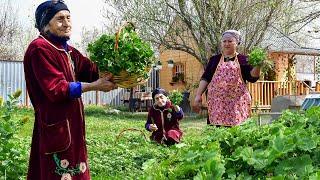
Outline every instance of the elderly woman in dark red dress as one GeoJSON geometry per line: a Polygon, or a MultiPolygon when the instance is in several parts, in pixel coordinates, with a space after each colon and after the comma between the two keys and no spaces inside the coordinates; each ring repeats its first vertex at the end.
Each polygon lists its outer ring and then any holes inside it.
{"type": "Polygon", "coordinates": [[[219,126],[232,126],[239,125],[249,117],[251,109],[251,96],[246,86],[246,81],[255,82],[259,79],[260,71],[260,67],[253,67],[247,63],[247,56],[240,54],[236,51],[241,40],[240,33],[235,30],[228,30],[222,34],[222,53],[211,57],[209,62],[203,74],[196,94],[195,101],[197,105],[201,105],[202,96],[203,92],[208,89],[207,99],[208,103],[208,124],[219,126]]]}
{"type": "Polygon", "coordinates": [[[27,180],[72,180],[86,180],[90,179],[85,138],[85,123],[83,105],[81,98],[81,94],[87,91],[94,90],[109,91],[117,87],[107,78],[102,78],[98,79],[98,70],[95,64],[81,54],[78,50],[67,44],[71,34],[71,22],[70,13],[66,5],[61,1],[47,1],[39,5],[36,11],[36,28],[40,31],[40,36],[31,42],[25,54],[24,61],[24,69],[27,89],[35,112],[35,118],[27,180]]]}
{"type": "Polygon", "coordinates": [[[145,126],[147,130],[152,132],[151,139],[161,144],[164,144],[169,146],[174,144],[179,143],[182,136],[182,132],[179,127],[179,122],[183,117],[184,115],[182,110],[179,106],[171,104],[171,103],[167,97],[167,93],[164,89],[158,88],[153,91],[152,96],[154,101],[154,105],[150,108],[145,126]]]}

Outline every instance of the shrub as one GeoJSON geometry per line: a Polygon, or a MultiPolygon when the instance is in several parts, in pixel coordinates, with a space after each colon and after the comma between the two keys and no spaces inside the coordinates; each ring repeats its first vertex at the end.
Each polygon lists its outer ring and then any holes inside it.
{"type": "Polygon", "coordinates": [[[170,92],[169,97],[169,98],[172,103],[172,104],[176,105],[180,105],[181,101],[182,103],[183,97],[183,96],[181,92],[177,90],[174,90],[170,92]]]}
{"type": "Polygon", "coordinates": [[[0,112],[0,177],[7,177],[10,179],[17,179],[25,173],[26,166],[25,161],[24,155],[26,154],[24,148],[21,148],[21,141],[15,136],[19,131],[23,124],[24,124],[28,121],[28,117],[21,118],[23,120],[18,120],[13,117],[13,112],[15,112],[18,99],[21,94],[21,90],[18,91],[11,95],[9,95],[9,101],[4,102],[3,106],[0,106],[1,111],[0,112]]]}

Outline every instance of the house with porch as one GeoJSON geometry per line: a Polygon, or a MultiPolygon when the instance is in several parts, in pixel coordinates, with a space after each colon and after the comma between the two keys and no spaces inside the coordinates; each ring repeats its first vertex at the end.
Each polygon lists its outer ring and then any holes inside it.
{"type": "MultiPolygon", "coordinates": [[[[247,84],[252,97],[252,109],[260,109],[265,111],[269,111],[271,107],[271,102],[274,97],[285,95],[305,95],[314,90],[320,71],[320,49],[315,49],[302,47],[280,31],[273,27],[270,27],[262,42],[261,46],[268,49],[268,58],[274,62],[274,68],[270,71],[256,83],[249,83],[247,84]],[[310,80],[302,74],[307,74],[307,72],[312,72],[314,79],[310,80]],[[300,74],[296,73],[297,68],[300,74]],[[304,60],[306,59],[310,60],[307,62],[304,60]],[[306,73],[300,70],[307,71],[306,73]],[[309,71],[311,67],[313,70],[309,71]]],[[[195,111],[195,107],[192,106],[196,91],[195,86],[199,81],[204,69],[203,65],[195,58],[186,52],[175,50],[162,50],[159,59],[162,68],[159,72],[159,80],[160,87],[162,87],[169,91],[177,89],[181,91],[186,91],[190,92],[190,102],[191,106],[195,111]]],[[[205,97],[203,97],[205,107],[205,97]]]]}

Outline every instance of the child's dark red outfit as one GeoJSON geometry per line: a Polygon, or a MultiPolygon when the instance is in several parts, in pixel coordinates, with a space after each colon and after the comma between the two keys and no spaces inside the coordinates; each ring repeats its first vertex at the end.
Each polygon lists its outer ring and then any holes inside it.
{"type": "Polygon", "coordinates": [[[149,128],[150,124],[155,124],[158,128],[158,130],[153,132],[150,138],[155,141],[162,144],[173,145],[171,144],[179,143],[182,136],[182,132],[179,127],[179,121],[183,118],[184,114],[181,108],[180,107],[180,111],[176,112],[174,107],[169,100],[164,107],[159,107],[155,105],[149,110],[147,120],[145,126],[148,131],[152,131],[149,128]]]}

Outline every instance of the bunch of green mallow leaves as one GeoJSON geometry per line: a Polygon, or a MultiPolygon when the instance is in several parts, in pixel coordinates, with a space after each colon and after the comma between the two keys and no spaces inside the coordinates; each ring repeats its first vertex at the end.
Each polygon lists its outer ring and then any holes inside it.
{"type": "Polygon", "coordinates": [[[262,126],[258,126],[255,121],[249,120],[243,125],[230,128],[225,128],[207,127],[203,134],[203,139],[198,140],[189,145],[177,146],[178,150],[169,156],[160,160],[152,159],[146,162],[144,167],[145,171],[145,178],[154,179],[257,179],[320,179],[320,107],[315,107],[306,111],[305,113],[285,111],[282,116],[271,124],[262,126]]]}
{"type": "Polygon", "coordinates": [[[267,60],[267,52],[263,49],[258,47],[254,47],[256,48],[253,48],[249,55],[249,61],[248,59],[249,64],[253,66],[257,66],[262,65],[265,60],[267,60]]]}
{"type": "Polygon", "coordinates": [[[153,50],[151,44],[144,41],[139,36],[135,30],[134,26],[132,24],[128,23],[115,34],[104,34],[98,39],[94,42],[89,44],[87,49],[90,55],[90,59],[97,64],[98,67],[101,72],[105,72],[113,74],[116,82],[125,81],[128,82],[122,82],[123,86],[129,86],[129,84],[134,82],[127,81],[128,78],[133,78],[143,80],[148,78],[150,69],[151,69],[155,59],[153,50]]]}

